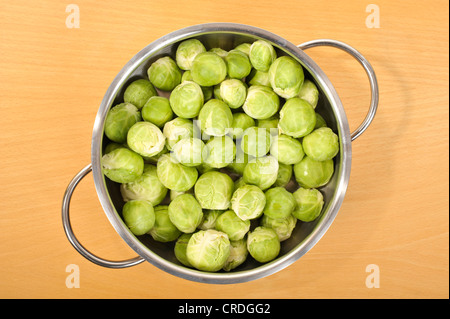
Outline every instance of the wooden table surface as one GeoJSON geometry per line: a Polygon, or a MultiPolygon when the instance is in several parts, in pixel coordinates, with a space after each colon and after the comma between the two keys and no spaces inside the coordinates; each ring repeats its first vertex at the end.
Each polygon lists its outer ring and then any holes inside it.
{"type": "MultiPolygon", "coordinates": [[[[362,298],[449,298],[449,32],[448,1],[411,2],[378,0],[375,9],[363,1],[258,1],[204,1],[200,0],[132,1],[108,1],[78,0],[74,3],[79,10],[79,28],[70,28],[73,9],[68,1],[10,1],[0,0],[0,111],[1,186],[0,215],[0,298],[362,298]],[[61,220],[61,203],[66,186],[75,174],[90,162],[90,147],[93,125],[99,105],[112,79],[130,58],[149,43],[170,32],[187,26],[209,22],[233,22],[253,25],[273,32],[295,44],[318,38],[340,39],[358,49],[372,64],[377,74],[380,90],[379,108],[374,121],[367,131],[354,142],[351,177],[343,205],[328,232],[307,254],[290,266],[268,277],[247,283],[228,285],[200,284],[175,277],[146,262],[131,268],[119,270],[103,268],[88,261],[72,248],[64,233],[61,220]],[[79,288],[65,284],[72,273],[70,264],[79,269],[79,288]],[[379,288],[367,284],[378,273],[379,288]]],[[[90,174],[78,186],[72,199],[72,224],[79,239],[88,249],[102,257],[118,260],[134,257],[135,253],[117,234],[102,211],[94,186],[93,178],[90,174]]],[[[358,63],[342,51],[330,48],[315,48],[306,51],[327,74],[341,98],[352,130],[357,128],[367,113],[370,97],[367,77],[358,63]]]]}

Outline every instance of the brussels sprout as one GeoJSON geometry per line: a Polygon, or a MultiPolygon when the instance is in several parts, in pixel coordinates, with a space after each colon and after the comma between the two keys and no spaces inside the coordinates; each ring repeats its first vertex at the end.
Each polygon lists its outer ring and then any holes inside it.
{"type": "Polygon", "coordinates": [[[203,209],[218,210],[227,210],[230,206],[230,202],[234,188],[233,180],[226,174],[218,171],[210,171],[201,175],[196,182],[194,189],[195,196],[203,209]]]}
{"type": "Polygon", "coordinates": [[[166,56],[159,59],[152,63],[147,72],[150,82],[157,88],[164,91],[170,91],[174,89],[177,85],[181,83],[181,78],[182,74],[175,61],[170,57],[166,56]]]}
{"type": "Polygon", "coordinates": [[[269,79],[269,73],[256,70],[257,69],[252,69],[252,70],[247,78],[246,76],[246,80],[249,85],[258,85],[271,87],[271,85],[269,79]]]}
{"type": "Polygon", "coordinates": [[[233,210],[228,210],[220,215],[217,219],[215,227],[216,229],[225,233],[228,235],[229,240],[234,241],[239,240],[244,238],[244,237],[250,229],[250,220],[243,220],[239,217],[236,214],[233,210]]]}
{"type": "Polygon", "coordinates": [[[201,230],[193,234],[188,243],[186,253],[189,263],[199,270],[213,272],[220,270],[225,264],[230,254],[231,244],[226,234],[220,231],[209,229],[211,230],[201,230]]]}
{"type": "Polygon", "coordinates": [[[204,46],[199,40],[195,39],[189,39],[180,43],[176,51],[176,61],[179,68],[183,70],[189,70],[192,68],[192,64],[195,57],[200,53],[207,52],[204,46]]]}
{"type": "Polygon", "coordinates": [[[249,52],[249,58],[252,65],[255,69],[259,71],[268,72],[271,65],[275,60],[277,56],[274,48],[271,44],[266,41],[262,40],[256,40],[251,46],[249,52]]]}
{"type": "Polygon", "coordinates": [[[169,154],[163,154],[159,159],[157,165],[157,175],[162,184],[167,188],[172,190],[179,191],[187,191],[193,187],[196,182],[198,176],[198,172],[195,167],[189,167],[179,163],[174,162],[169,154]]]}
{"type": "Polygon", "coordinates": [[[237,79],[228,79],[221,82],[220,87],[220,97],[230,108],[235,109],[240,107],[244,104],[246,97],[247,89],[243,82],[237,79]]]}
{"type": "Polygon", "coordinates": [[[279,133],[278,125],[279,119],[277,116],[273,116],[266,119],[257,120],[257,126],[260,128],[264,128],[268,131],[269,131],[272,136],[278,135],[279,133]]]}
{"type": "Polygon", "coordinates": [[[141,121],[133,125],[129,130],[127,136],[127,143],[130,148],[131,149],[142,156],[149,157],[154,156],[162,151],[164,147],[166,138],[158,127],[152,123],[143,121],[141,121]]]}
{"type": "Polygon", "coordinates": [[[197,116],[204,103],[204,99],[203,92],[201,88],[197,83],[190,81],[185,81],[180,84],[171,92],[170,97],[170,104],[174,113],[178,116],[184,118],[193,118],[197,116]]]}
{"type": "Polygon", "coordinates": [[[254,119],[249,116],[245,113],[233,113],[233,121],[231,134],[233,138],[237,139],[241,138],[245,130],[250,127],[255,126],[255,122],[254,119]]]}
{"type": "Polygon", "coordinates": [[[275,219],[285,218],[289,216],[293,212],[296,207],[296,202],[292,194],[283,187],[275,187],[270,189],[265,192],[266,202],[263,212],[263,214],[275,219]]]}
{"type": "Polygon", "coordinates": [[[316,124],[314,129],[317,129],[321,127],[327,127],[327,124],[323,117],[318,113],[316,111],[316,124]]]}
{"type": "Polygon", "coordinates": [[[246,239],[240,239],[242,240],[234,241],[230,241],[231,246],[230,253],[230,254],[224,266],[223,265],[223,270],[228,272],[229,271],[236,268],[243,263],[244,263],[248,255],[248,252],[246,243],[246,239]]]}
{"type": "Polygon", "coordinates": [[[259,120],[263,119],[267,119],[273,116],[278,110],[280,105],[280,101],[278,95],[269,87],[258,85],[253,85],[248,88],[247,92],[247,96],[245,101],[243,107],[244,112],[253,118],[259,120]]]}
{"type": "Polygon", "coordinates": [[[163,134],[166,138],[166,145],[168,150],[172,150],[173,146],[179,141],[186,138],[195,137],[196,135],[194,131],[194,126],[192,121],[178,117],[170,121],[165,124],[163,130],[163,134]]]}
{"type": "Polygon", "coordinates": [[[221,48],[218,47],[214,48],[213,48],[208,51],[216,54],[222,58],[223,59],[227,56],[228,52],[225,50],[221,48]]]}
{"type": "Polygon", "coordinates": [[[269,78],[273,91],[283,98],[288,99],[298,96],[299,92],[304,80],[304,75],[302,66],[296,60],[291,57],[283,56],[278,58],[274,61],[270,67],[269,72],[269,78]]]}
{"type": "Polygon", "coordinates": [[[200,123],[201,130],[206,134],[213,136],[222,136],[226,134],[231,130],[232,126],[233,117],[232,113],[230,109],[226,103],[220,100],[212,99],[205,103],[199,114],[198,119],[200,123]]]}
{"type": "Polygon", "coordinates": [[[323,186],[327,184],[331,178],[334,172],[334,165],[333,160],[320,161],[316,161],[308,156],[305,156],[299,163],[295,164],[293,169],[295,178],[299,185],[306,188],[317,188],[323,186]]]}
{"type": "Polygon", "coordinates": [[[181,191],[169,190],[169,195],[170,201],[171,201],[178,196],[186,193],[190,194],[194,194],[194,192],[193,188],[192,188],[187,191],[181,191]]]}
{"type": "Polygon", "coordinates": [[[124,204],[122,211],[123,220],[127,226],[133,234],[138,236],[143,235],[149,231],[154,226],[155,220],[155,215],[153,207],[149,201],[143,200],[132,200],[124,204]]]}
{"type": "MultiPolygon", "coordinates": [[[[212,98],[213,94],[213,87],[211,86],[200,86],[203,94],[203,97],[204,101],[207,101],[212,98]]],[[[181,81],[182,83],[186,81],[194,81],[193,79],[190,71],[185,71],[182,76],[182,80],[181,81]]]]}
{"type": "Polygon", "coordinates": [[[248,56],[250,51],[251,44],[249,43],[243,43],[235,47],[235,50],[238,50],[244,53],[248,56]]]}
{"type": "Polygon", "coordinates": [[[243,52],[239,50],[232,50],[224,57],[227,67],[227,73],[230,78],[236,79],[240,79],[244,78],[249,75],[252,68],[248,55],[243,52]]]}
{"type": "Polygon", "coordinates": [[[231,207],[232,209],[240,219],[245,220],[255,219],[261,216],[266,203],[266,199],[264,194],[262,190],[258,187],[253,185],[243,185],[234,191],[233,195],[231,199],[231,207]]]}
{"type": "Polygon", "coordinates": [[[203,217],[202,209],[200,205],[193,195],[189,194],[183,194],[178,196],[173,200],[169,203],[168,210],[169,217],[172,223],[181,231],[185,233],[191,233],[195,231],[197,227],[201,222],[203,217]]]}
{"type": "Polygon", "coordinates": [[[208,151],[204,143],[201,139],[197,138],[186,138],[179,141],[174,145],[172,149],[172,153],[176,160],[186,166],[196,166],[201,165],[208,155],[208,151]]]}
{"type": "Polygon", "coordinates": [[[173,112],[168,99],[164,97],[160,96],[154,96],[149,98],[143,107],[141,111],[143,120],[150,122],[154,124],[160,128],[162,128],[166,122],[170,121],[173,117],[173,112]]]}
{"type": "Polygon", "coordinates": [[[241,177],[237,179],[234,183],[234,188],[235,190],[245,185],[247,185],[244,181],[243,177],[241,177]]]}
{"type": "Polygon", "coordinates": [[[244,170],[249,160],[253,158],[252,156],[247,154],[239,147],[237,147],[236,150],[236,155],[235,159],[232,163],[228,164],[227,168],[232,172],[237,173],[235,174],[243,175],[244,170]]]}
{"type": "Polygon", "coordinates": [[[190,239],[192,235],[192,233],[185,233],[180,236],[177,240],[174,247],[174,252],[175,256],[179,262],[188,267],[193,267],[188,260],[186,254],[187,246],[190,239]]]}
{"type": "Polygon", "coordinates": [[[322,127],[315,130],[311,133],[303,138],[303,148],[305,153],[314,160],[321,161],[329,160],[335,157],[339,150],[339,144],[338,137],[330,128],[326,127],[322,127]]]}
{"type": "Polygon", "coordinates": [[[277,179],[273,185],[273,186],[277,186],[286,187],[290,181],[292,176],[293,168],[293,166],[280,163],[279,162],[279,167],[277,177],[277,179]]]}
{"type": "Polygon", "coordinates": [[[290,136],[283,134],[274,137],[273,142],[270,148],[270,154],[277,158],[279,162],[287,165],[291,164],[295,164],[301,161],[304,156],[304,153],[302,145],[300,141],[290,136]]]}
{"type": "Polygon", "coordinates": [[[118,144],[120,143],[111,142],[107,144],[104,150],[103,154],[106,154],[118,148],[125,147],[126,149],[126,145],[118,144]]]}
{"type": "Polygon", "coordinates": [[[213,167],[208,164],[204,162],[202,164],[196,167],[199,173],[202,174],[203,174],[210,171],[217,171],[218,169],[213,167]]]}
{"type": "Polygon", "coordinates": [[[220,56],[215,53],[211,52],[205,52],[197,55],[194,60],[192,65],[191,72],[192,77],[195,82],[202,86],[213,86],[222,82],[225,78],[227,74],[227,67],[225,62],[220,56]]]}
{"type": "Polygon", "coordinates": [[[268,153],[271,146],[271,142],[272,138],[270,134],[267,130],[253,126],[245,130],[241,140],[240,145],[241,149],[247,154],[256,157],[260,157],[265,155],[268,153]]]}
{"type": "Polygon", "coordinates": [[[198,229],[202,230],[213,229],[215,228],[216,222],[218,218],[225,211],[221,210],[204,210],[203,214],[203,218],[202,221],[198,227],[198,229]]]}
{"type": "Polygon", "coordinates": [[[235,157],[236,153],[236,147],[234,143],[233,139],[228,136],[215,136],[210,139],[206,144],[207,155],[204,161],[205,163],[214,168],[223,168],[232,163],[235,157]]]}
{"type": "Polygon", "coordinates": [[[291,214],[286,217],[287,218],[282,218],[278,219],[272,218],[264,214],[261,220],[261,226],[273,229],[276,233],[280,242],[281,242],[291,237],[292,232],[296,225],[297,219],[291,214]]]}
{"type": "Polygon", "coordinates": [[[317,105],[319,97],[319,92],[316,85],[311,81],[309,79],[305,79],[301,88],[299,92],[298,97],[305,100],[315,109],[317,105]]]}
{"type": "Polygon", "coordinates": [[[322,210],[324,203],[323,197],[322,193],[318,190],[314,188],[307,189],[303,188],[299,188],[298,190],[293,193],[293,198],[294,197],[297,203],[297,207],[292,214],[298,219],[304,222],[309,222],[315,220],[320,214],[322,210]]]}
{"type": "Polygon", "coordinates": [[[111,180],[118,183],[125,183],[132,182],[142,175],[144,168],[144,161],[140,155],[126,148],[118,148],[102,156],[102,170],[105,175],[111,180]]]}
{"type": "Polygon", "coordinates": [[[155,218],[155,223],[152,229],[148,232],[152,237],[155,241],[162,242],[170,242],[176,240],[182,233],[171,221],[169,217],[168,210],[168,205],[160,205],[155,207],[154,206],[155,218]]]}
{"type": "Polygon", "coordinates": [[[276,258],[279,253],[281,248],[277,233],[273,229],[265,227],[259,226],[252,231],[248,234],[247,243],[247,248],[250,254],[253,258],[259,262],[264,263],[268,262],[276,258]]]}
{"type": "Polygon", "coordinates": [[[244,170],[243,178],[246,183],[258,186],[261,190],[265,190],[274,184],[277,178],[278,174],[278,170],[279,164],[275,157],[268,155],[261,157],[255,158],[249,161],[244,170]]]}
{"type": "Polygon", "coordinates": [[[305,136],[312,132],[315,126],[316,122],[316,117],[315,112],[311,105],[307,102],[299,98],[291,98],[284,104],[280,111],[280,118],[278,126],[280,130],[280,132],[291,136],[297,138],[305,136]]]}
{"type": "Polygon", "coordinates": [[[125,103],[131,103],[139,109],[143,109],[142,108],[148,100],[150,98],[157,95],[157,92],[149,80],[143,79],[139,79],[134,81],[125,89],[123,98],[125,103]]]}
{"type": "Polygon", "coordinates": [[[119,143],[125,143],[127,139],[127,134],[129,129],[137,122],[141,120],[141,116],[137,107],[129,103],[121,103],[111,108],[108,113],[105,122],[105,135],[112,141],[119,143]]]}
{"type": "Polygon", "coordinates": [[[133,200],[146,200],[150,202],[153,206],[159,205],[163,200],[167,194],[168,190],[160,181],[157,176],[156,170],[156,166],[149,164],[144,164],[144,169],[142,175],[132,182],[126,183],[121,184],[120,189],[122,197],[125,202],[133,200]]]}

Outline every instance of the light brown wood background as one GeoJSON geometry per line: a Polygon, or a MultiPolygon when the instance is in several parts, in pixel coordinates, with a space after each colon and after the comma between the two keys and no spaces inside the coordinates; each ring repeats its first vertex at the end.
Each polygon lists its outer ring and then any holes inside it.
{"type": "MultiPolygon", "coordinates": [[[[375,1],[380,10],[380,28],[367,28],[366,23],[368,1],[205,1],[199,0],[131,1],[10,1],[0,0],[0,181],[0,298],[376,298],[449,298],[449,62],[448,1],[375,1]],[[90,162],[90,146],[93,123],[101,100],[112,79],[128,60],[143,47],[165,34],[187,26],[207,22],[237,22],[264,28],[296,44],[319,38],[337,39],[354,46],[370,61],[376,71],[380,88],[379,110],[371,127],[353,143],[352,171],[349,186],[343,205],[330,229],[314,248],[291,266],[271,276],[252,282],[225,286],[195,283],[169,275],[147,262],[128,269],[118,270],[106,269],[88,262],[74,250],[65,237],[61,221],[61,201],[67,184],[78,171],[90,162]],[[80,10],[80,29],[66,28],[66,5],[76,3],[80,10]],[[79,265],[80,273],[80,288],[66,288],[66,267],[71,264],[79,265]],[[366,266],[376,264],[380,271],[380,288],[366,288],[366,266]]],[[[136,256],[110,225],[100,206],[91,174],[77,188],[72,200],[72,224],[79,239],[88,249],[105,258],[121,260],[136,256]]],[[[367,113],[369,101],[369,86],[365,73],[357,62],[344,53],[331,48],[316,48],[306,51],[328,75],[342,99],[352,130],[356,129],[367,113]]]]}

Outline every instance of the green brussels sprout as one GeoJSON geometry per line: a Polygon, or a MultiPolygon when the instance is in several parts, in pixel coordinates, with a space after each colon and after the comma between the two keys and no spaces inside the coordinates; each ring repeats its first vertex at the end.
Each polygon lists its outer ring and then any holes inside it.
{"type": "Polygon", "coordinates": [[[218,218],[225,211],[221,210],[204,210],[203,213],[203,218],[199,226],[198,225],[198,229],[202,230],[213,229],[215,228],[216,222],[218,218]]]}
{"type": "Polygon", "coordinates": [[[231,163],[229,163],[227,167],[230,171],[240,175],[243,175],[244,170],[249,160],[250,160],[254,157],[253,156],[246,154],[240,147],[236,147],[236,155],[235,160],[231,163]]]}
{"type": "Polygon", "coordinates": [[[216,230],[221,231],[227,234],[230,241],[234,241],[239,240],[244,238],[244,237],[250,229],[250,220],[243,220],[239,217],[236,214],[233,210],[228,210],[220,215],[217,219],[215,227],[216,230]]]}
{"type": "Polygon", "coordinates": [[[179,238],[182,233],[171,221],[169,217],[168,210],[168,205],[159,205],[154,207],[155,217],[155,223],[152,229],[148,233],[155,241],[160,242],[170,242],[174,241],[179,238]]]}
{"type": "Polygon", "coordinates": [[[232,50],[224,57],[227,67],[227,73],[230,78],[235,79],[240,79],[244,78],[249,75],[252,68],[248,55],[243,52],[239,50],[232,50]]]}
{"type": "Polygon", "coordinates": [[[278,219],[269,217],[270,216],[264,215],[261,219],[261,226],[273,229],[276,233],[280,242],[281,242],[291,237],[293,229],[295,228],[297,222],[297,218],[296,218],[291,214],[286,217],[278,219]]]}
{"type": "Polygon", "coordinates": [[[223,270],[228,272],[229,271],[236,268],[243,263],[244,263],[248,255],[248,252],[246,243],[246,239],[240,239],[242,240],[234,241],[230,241],[231,246],[230,249],[230,254],[228,258],[223,267],[223,270]]]}
{"type": "Polygon", "coordinates": [[[192,65],[191,72],[192,77],[195,82],[202,86],[213,86],[218,84],[224,80],[227,74],[227,67],[225,62],[220,56],[215,53],[211,52],[205,52],[197,55],[194,60],[192,65]]]}
{"type": "Polygon", "coordinates": [[[268,132],[269,131],[272,136],[275,136],[279,134],[278,124],[279,120],[279,119],[277,116],[273,116],[266,119],[257,120],[257,127],[261,128],[265,128],[268,132]]]}
{"type": "Polygon", "coordinates": [[[235,50],[238,50],[244,53],[248,56],[250,51],[251,44],[249,43],[243,43],[235,47],[235,50]]]}
{"type": "Polygon", "coordinates": [[[317,129],[321,127],[327,127],[327,124],[323,117],[318,113],[316,111],[316,124],[314,128],[315,129],[317,129]]]}
{"type": "Polygon", "coordinates": [[[333,175],[334,171],[334,165],[333,160],[319,161],[313,159],[306,155],[300,162],[294,165],[293,169],[295,178],[299,185],[305,188],[317,188],[326,185],[329,181],[333,175]]]}
{"type": "Polygon", "coordinates": [[[283,98],[288,99],[298,96],[304,80],[304,75],[302,66],[296,60],[291,57],[287,56],[283,56],[278,58],[274,61],[270,67],[269,72],[269,78],[273,91],[283,98]]]}
{"type": "Polygon", "coordinates": [[[218,169],[213,167],[208,164],[204,162],[202,164],[196,167],[199,173],[202,174],[203,174],[210,171],[217,171],[218,169]]]}
{"type": "Polygon", "coordinates": [[[147,72],[150,82],[157,88],[164,91],[170,91],[174,89],[177,85],[181,83],[182,74],[175,61],[170,57],[166,56],[159,59],[152,63],[147,72]]]}
{"type": "Polygon", "coordinates": [[[316,117],[315,112],[311,105],[307,102],[299,98],[291,98],[284,104],[280,111],[280,118],[278,126],[281,133],[297,138],[305,136],[312,132],[315,126],[316,122],[316,117]]]}
{"type": "Polygon", "coordinates": [[[105,129],[104,127],[105,134],[110,140],[119,143],[125,143],[127,139],[127,134],[129,129],[137,122],[141,120],[141,116],[139,111],[136,106],[129,103],[121,103],[111,108],[108,113],[105,122],[105,129]]]}
{"type": "Polygon", "coordinates": [[[276,258],[280,251],[281,246],[278,237],[277,233],[271,228],[260,226],[249,233],[247,239],[247,248],[251,256],[257,261],[261,263],[265,263],[270,261],[276,258]]]}
{"type": "Polygon", "coordinates": [[[194,192],[193,188],[192,188],[187,191],[181,191],[169,190],[169,195],[170,201],[171,201],[178,196],[186,193],[190,194],[194,194],[194,192]]]}
{"type": "Polygon", "coordinates": [[[203,215],[202,209],[200,205],[193,195],[187,193],[178,196],[173,200],[172,200],[168,206],[168,211],[169,217],[172,223],[181,231],[185,233],[191,233],[195,231],[198,226],[202,221],[203,215]]]}
{"type": "Polygon", "coordinates": [[[220,89],[221,83],[218,84],[214,86],[213,87],[213,94],[214,98],[219,100],[223,100],[220,95],[220,89]]]}
{"type": "Polygon", "coordinates": [[[174,113],[178,116],[184,118],[193,118],[197,116],[204,103],[204,99],[203,92],[201,88],[197,83],[190,81],[184,81],[174,88],[170,95],[170,104],[174,113]]]}
{"type": "Polygon", "coordinates": [[[215,136],[210,139],[206,144],[207,156],[204,161],[205,163],[214,168],[223,168],[232,163],[235,157],[236,153],[236,147],[233,139],[226,135],[224,136],[215,136]]]}
{"type": "Polygon", "coordinates": [[[275,157],[268,155],[261,157],[255,158],[249,161],[244,170],[243,177],[246,183],[258,186],[261,190],[265,190],[274,184],[277,178],[278,174],[278,170],[279,164],[275,157]]]}
{"type": "Polygon", "coordinates": [[[225,50],[221,48],[218,47],[214,48],[213,48],[208,51],[216,54],[222,58],[223,59],[227,56],[228,52],[225,50]]]}
{"type": "Polygon", "coordinates": [[[165,124],[163,130],[163,134],[166,138],[166,146],[168,150],[172,150],[173,146],[182,139],[188,138],[196,136],[194,126],[192,121],[178,117],[170,121],[165,124]]]}
{"type": "Polygon", "coordinates": [[[247,78],[246,76],[246,80],[249,85],[259,85],[263,86],[272,87],[271,86],[269,78],[269,73],[256,70],[257,69],[252,69],[252,70],[247,78]]]}
{"type": "Polygon", "coordinates": [[[230,203],[234,188],[233,180],[227,174],[216,171],[210,171],[201,175],[196,182],[194,189],[195,196],[203,209],[216,210],[226,210],[230,207],[230,203]]]}
{"type": "Polygon", "coordinates": [[[233,116],[231,111],[228,105],[224,102],[216,99],[212,99],[206,102],[200,111],[198,116],[198,120],[200,123],[201,130],[206,134],[213,136],[222,136],[226,134],[231,130],[232,126],[233,116]]]}
{"type": "Polygon", "coordinates": [[[177,260],[185,266],[189,267],[193,267],[190,263],[187,258],[186,252],[188,243],[192,235],[192,233],[187,233],[180,235],[177,240],[174,247],[174,253],[177,260]]]}
{"type": "Polygon", "coordinates": [[[144,168],[144,161],[140,155],[126,148],[121,147],[114,150],[102,156],[102,170],[104,174],[111,180],[118,183],[125,183],[132,182],[142,175],[144,168]]]}
{"type": "Polygon", "coordinates": [[[273,140],[272,144],[270,148],[270,154],[272,155],[281,163],[289,165],[290,164],[295,164],[301,161],[304,156],[304,153],[302,145],[300,141],[290,136],[284,134],[280,134],[282,135],[275,136],[273,140]]]}
{"type": "Polygon", "coordinates": [[[277,179],[273,185],[274,186],[279,187],[277,186],[286,187],[290,181],[292,177],[293,167],[292,165],[288,165],[281,163],[279,163],[279,167],[277,177],[277,179]]]}
{"type": "Polygon", "coordinates": [[[278,96],[270,87],[258,85],[253,85],[248,88],[247,92],[247,96],[245,101],[243,107],[244,112],[253,118],[259,120],[263,119],[267,119],[273,116],[278,110],[280,105],[280,101],[278,96]]]}
{"type": "Polygon", "coordinates": [[[211,272],[215,272],[221,269],[225,264],[230,254],[231,244],[226,234],[216,230],[208,229],[210,230],[201,230],[193,234],[188,243],[186,253],[189,263],[199,270],[211,272]]]}
{"type": "Polygon", "coordinates": [[[326,127],[322,127],[315,130],[311,133],[303,138],[303,148],[305,153],[314,160],[321,161],[329,160],[335,157],[339,150],[339,141],[338,137],[330,128],[326,127]]]}
{"type": "Polygon", "coordinates": [[[322,193],[318,190],[314,188],[306,189],[304,188],[300,188],[294,192],[293,195],[297,203],[297,206],[292,215],[298,219],[304,222],[309,222],[315,220],[320,214],[322,210],[324,203],[323,197],[322,193]]]}
{"type": "Polygon", "coordinates": [[[233,121],[231,134],[234,139],[240,139],[242,136],[245,130],[250,127],[255,126],[255,120],[249,116],[245,113],[237,112],[239,113],[233,113],[233,121]]]}
{"type": "Polygon", "coordinates": [[[118,144],[120,143],[111,142],[107,144],[104,150],[103,154],[106,154],[118,148],[125,147],[126,149],[126,145],[118,144]]]}
{"type": "Polygon", "coordinates": [[[319,97],[319,92],[316,85],[310,80],[309,79],[305,79],[301,88],[299,92],[298,97],[305,100],[315,109],[317,105],[319,97]]]}
{"type": "MultiPolygon", "coordinates": [[[[200,86],[203,94],[203,97],[204,101],[207,101],[211,99],[213,95],[213,87],[211,86],[200,86]]],[[[194,81],[191,74],[191,71],[185,71],[182,76],[182,80],[181,81],[182,83],[186,81],[194,81]]]]}
{"type": "Polygon", "coordinates": [[[240,146],[243,152],[249,155],[256,157],[260,157],[265,155],[269,152],[271,145],[272,138],[270,134],[267,130],[263,129],[253,126],[245,130],[243,135],[241,139],[240,146]]]}
{"type": "Polygon", "coordinates": [[[243,177],[239,177],[234,183],[234,188],[235,190],[245,185],[247,185],[244,181],[243,177]]]}
{"type": "Polygon", "coordinates": [[[265,192],[266,202],[263,212],[263,214],[276,219],[285,218],[290,215],[296,207],[296,202],[292,194],[283,187],[275,187],[270,189],[265,192]]]}
{"type": "Polygon", "coordinates": [[[160,128],[162,128],[166,122],[170,121],[173,117],[173,112],[168,99],[166,97],[158,96],[154,96],[149,98],[143,107],[141,111],[143,120],[150,122],[154,124],[160,128]]]}
{"type": "Polygon", "coordinates": [[[266,199],[263,191],[259,187],[252,185],[243,185],[235,190],[231,199],[231,207],[237,216],[242,220],[248,220],[255,219],[261,216],[266,203],[266,199]]]}
{"type": "Polygon", "coordinates": [[[199,40],[195,39],[189,39],[180,43],[176,51],[176,62],[179,68],[183,70],[190,70],[192,67],[193,61],[199,53],[207,52],[204,46],[199,40]]]}
{"type": "Polygon", "coordinates": [[[172,153],[177,161],[182,164],[186,166],[197,166],[201,165],[204,160],[208,157],[208,150],[205,146],[204,142],[198,138],[184,138],[175,144],[172,149],[172,153]]]}
{"type": "Polygon", "coordinates": [[[130,149],[141,155],[141,156],[150,157],[154,156],[162,151],[165,145],[165,137],[161,131],[157,126],[150,122],[140,121],[133,125],[129,130],[127,136],[127,143],[130,149]]]}
{"type": "Polygon", "coordinates": [[[259,71],[268,72],[271,65],[275,60],[277,56],[276,52],[274,48],[271,44],[266,41],[262,40],[256,40],[251,46],[249,52],[249,58],[252,65],[255,69],[259,71]]]}
{"type": "Polygon", "coordinates": [[[160,181],[157,176],[156,166],[149,164],[144,164],[144,169],[142,175],[132,182],[126,183],[122,183],[120,187],[120,191],[123,199],[125,202],[133,200],[146,200],[150,202],[153,206],[159,205],[163,201],[167,194],[168,190],[160,181]]]}
{"type": "Polygon", "coordinates": [[[135,106],[140,110],[145,104],[148,100],[150,98],[157,95],[157,92],[149,80],[143,79],[139,79],[134,81],[128,85],[124,92],[124,97],[123,95],[124,102],[133,104],[135,106]]]}
{"type": "Polygon", "coordinates": [[[157,175],[162,184],[167,188],[172,190],[179,191],[187,191],[192,188],[195,184],[198,176],[198,172],[195,167],[189,167],[179,163],[174,162],[169,154],[163,154],[159,159],[157,163],[157,175]]]}
{"type": "Polygon", "coordinates": [[[149,201],[143,200],[132,200],[124,204],[122,211],[123,220],[132,233],[137,236],[146,234],[154,226],[155,220],[155,215],[153,207],[149,201]]]}
{"type": "Polygon", "coordinates": [[[246,97],[247,93],[247,89],[243,82],[237,79],[228,79],[221,82],[220,87],[220,97],[230,108],[235,109],[240,107],[244,104],[246,97]]]}

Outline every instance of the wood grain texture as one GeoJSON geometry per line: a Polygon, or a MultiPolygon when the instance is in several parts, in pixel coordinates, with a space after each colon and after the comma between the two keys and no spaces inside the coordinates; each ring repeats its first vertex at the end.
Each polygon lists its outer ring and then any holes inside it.
{"type": "MultiPolygon", "coordinates": [[[[223,298],[449,298],[449,60],[448,1],[409,2],[380,0],[380,28],[366,28],[366,6],[371,2],[349,1],[332,4],[328,1],[226,1],[178,0],[156,1],[98,1],[76,0],[80,10],[80,29],[68,29],[65,24],[67,3],[59,1],[0,1],[0,120],[1,178],[0,223],[0,298],[210,298],[219,296],[223,298]],[[380,86],[380,104],[375,120],[367,131],[353,143],[352,173],[346,197],[337,217],[327,233],[312,250],[291,266],[273,275],[253,282],[224,286],[195,283],[172,276],[147,263],[123,270],[106,269],[88,262],[73,249],[64,234],[60,214],[63,193],[71,178],[90,161],[90,146],[93,124],[101,99],[114,76],[132,56],[149,43],[170,32],[187,26],[207,22],[237,22],[264,28],[296,44],[319,38],[330,38],[343,41],[358,49],[374,66],[380,86]],[[374,263],[380,268],[380,288],[366,288],[366,266],[374,263]],[[77,264],[80,270],[80,288],[66,288],[66,265],[77,264]]],[[[100,256],[118,260],[133,257],[134,253],[113,229],[101,209],[90,174],[77,188],[72,200],[72,224],[79,239],[87,248],[100,256]]],[[[366,76],[358,63],[342,52],[329,48],[315,48],[307,51],[330,78],[342,100],[352,129],[356,128],[366,115],[369,102],[369,87],[366,76]]]]}

